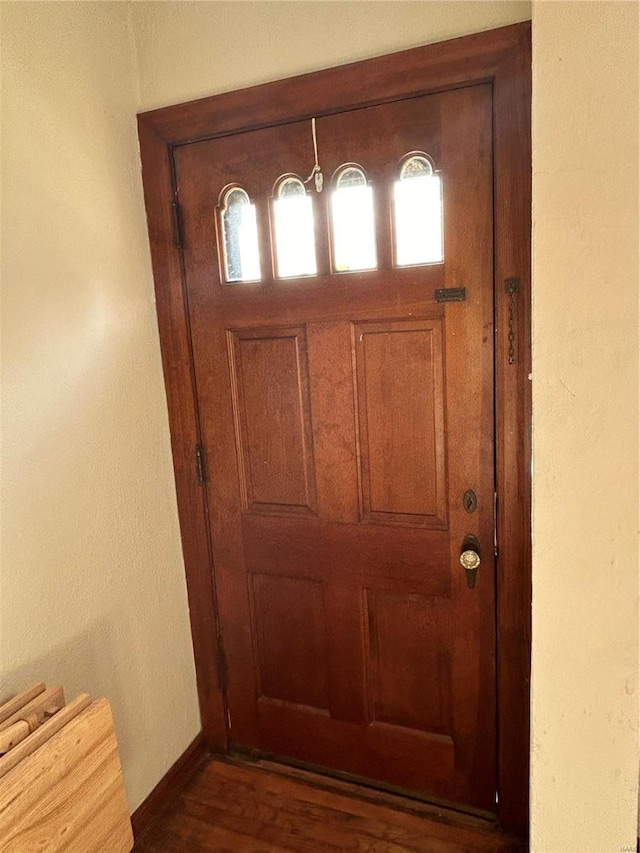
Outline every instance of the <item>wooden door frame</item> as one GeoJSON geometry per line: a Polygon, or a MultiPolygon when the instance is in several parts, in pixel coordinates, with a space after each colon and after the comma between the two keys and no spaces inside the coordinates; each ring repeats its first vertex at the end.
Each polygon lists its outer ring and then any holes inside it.
{"type": "Polygon", "coordinates": [[[143,113],[138,116],[145,202],[147,213],[178,503],[203,732],[212,751],[223,753],[228,750],[227,721],[214,580],[206,491],[200,484],[195,452],[201,440],[182,253],[179,246],[179,211],[172,150],[182,144],[489,81],[493,87],[496,381],[497,586],[498,813],[503,829],[526,835],[528,819],[531,564],[530,513],[531,478],[530,303],[531,212],[531,24],[527,22],[143,113]],[[518,279],[519,291],[510,296],[505,282],[518,279]],[[509,329],[513,331],[513,358],[509,359],[509,329]]]}

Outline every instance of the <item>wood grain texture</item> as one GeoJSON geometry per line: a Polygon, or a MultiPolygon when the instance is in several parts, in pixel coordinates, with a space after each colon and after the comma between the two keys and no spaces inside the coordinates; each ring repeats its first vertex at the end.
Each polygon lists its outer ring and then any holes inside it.
{"type": "Polygon", "coordinates": [[[129,853],[134,844],[123,784],[117,744],[110,707],[107,699],[98,699],[72,719],[67,724],[4,776],[0,785],[0,852],[5,853],[28,853],[32,851],[48,851],[52,853],[129,853]]]}
{"type": "Polygon", "coordinates": [[[40,723],[44,721],[45,717],[61,709],[65,702],[63,687],[52,687],[46,689],[13,713],[0,723],[0,732],[17,722],[24,719],[28,719],[32,715],[36,717],[40,723]]]}
{"type": "MultiPolygon", "coordinates": [[[[217,677],[217,607],[212,584],[212,559],[208,538],[206,497],[196,483],[193,448],[200,439],[188,324],[180,255],[173,247],[170,208],[175,189],[171,157],[175,144],[257,128],[486,81],[493,85],[496,296],[497,465],[499,572],[497,611],[499,739],[498,783],[502,826],[525,832],[528,821],[529,666],[530,654],[530,433],[531,397],[528,380],[530,343],[530,22],[492,31],[150,112],[139,117],[143,172],[177,488],[203,725],[210,744],[225,750],[227,742],[225,698],[217,677]],[[508,276],[521,278],[521,289],[516,305],[517,368],[506,364],[507,306],[502,289],[508,276]]],[[[325,430],[315,449],[336,461],[348,480],[354,461],[341,443],[328,440],[336,426],[333,401],[347,405],[349,377],[343,375],[335,385],[312,398],[312,406],[325,430]]],[[[262,307],[264,323],[280,321],[283,308],[276,293],[262,307]]],[[[319,507],[328,515],[332,484],[330,478],[317,477],[319,507]]],[[[318,228],[318,245],[328,247],[328,229],[318,228]]],[[[317,315],[323,306],[328,324],[335,318],[319,296],[317,315]]],[[[393,291],[381,299],[381,311],[395,300],[393,291]]],[[[308,334],[310,362],[314,362],[313,334],[308,334]]],[[[328,272],[328,263],[319,264],[319,280],[328,272]]],[[[220,476],[234,476],[217,460],[220,476]]],[[[428,287],[443,287],[435,277],[428,287]]],[[[354,507],[339,506],[339,516],[354,507]]],[[[316,210],[323,206],[316,196],[316,210]]]]}
{"type": "Polygon", "coordinates": [[[274,513],[315,514],[315,484],[311,446],[312,442],[305,332],[304,328],[276,328],[231,331],[228,336],[237,449],[240,465],[243,508],[253,512],[274,513]]]}
{"type": "Polygon", "coordinates": [[[221,853],[249,853],[285,851],[289,853],[342,853],[346,851],[378,853],[524,853],[525,846],[483,822],[415,804],[412,810],[402,798],[370,792],[370,798],[364,800],[356,786],[337,782],[332,788],[324,787],[320,778],[303,771],[280,772],[266,761],[258,765],[212,761],[201,768],[184,789],[169,805],[165,813],[136,842],[135,853],[221,853]]]}
{"type": "Polygon", "coordinates": [[[0,755],[3,755],[9,751],[28,736],[30,732],[30,724],[25,721],[19,721],[14,723],[0,733],[0,755]]]}
{"type": "Polygon", "coordinates": [[[27,757],[44,744],[91,703],[91,697],[87,694],[81,694],[72,701],[66,705],[34,732],[29,735],[18,744],[7,754],[0,758],[0,779],[27,757]]]}
{"type": "Polygon", "coordinates": [[[396,522],[446,528],[447,516],[444,404],[444,381],[442,317],[424,321],[411,320],[354,324],[353,331],[356,371],[359,429],[358,455],[361,469],[361,510],[363,519],[369,521],[396,522]]]}
{"type": "Polygon", "coordinates": [[[530,25],[522,25],[516,42],[497,70],[494,82],[495,162],[494,186],[496,227],[496,444],[498,579],[497,621],[498,639],[498,704],[501,711],[498,763],[501,819],[504,825],[524,834],[528,829],[531,625],[531,221],[531,44],[530,25]],[[505,291],[505,279],[519,277],[520,290],[515,299],[515,364],[508,364],[508,295],[505,291]]]}
{"type": "Polygon", "coordinates": [[[32,700],[45,691],[46,688],[44,683],[38,683],[13,697],[5,702],[0,708],[0,724],[11,717],[25,705],[32,700]]]}

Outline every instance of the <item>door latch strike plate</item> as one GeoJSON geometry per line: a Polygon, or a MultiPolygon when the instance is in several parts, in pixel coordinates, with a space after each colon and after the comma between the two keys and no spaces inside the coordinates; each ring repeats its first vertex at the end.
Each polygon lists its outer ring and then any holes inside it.
{"type": "Polygon", "coordinates": [[[434,295],[435,300],[437,303],[448,302],[458,302],[466,300],[466,287],[461,287],[459,288],[444,288],[436,289],[434,295]]]}

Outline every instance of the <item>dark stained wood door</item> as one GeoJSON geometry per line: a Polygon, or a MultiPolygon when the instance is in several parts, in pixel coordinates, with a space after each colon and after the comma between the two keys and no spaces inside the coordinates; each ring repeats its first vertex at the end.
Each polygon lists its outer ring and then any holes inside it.
{"type": "Polygon", "coordinates": [[[494,811],[496,788],[493,347],[492,117],[490,85],[479,85],[317,118],[317,138],[325,183],[322,193],[313,192],[318,275],[283,280],[275,276],[269,221],[274,182],[287,172],[306,176],[314,163],[309,120],[184,145],[173,151],[182,219],[185,272],[202,434],[209,474],[207,486],[218,606],[228,672],[227,699],[231,742],[236,746],[324,767],[482,810],[494,811]],[[414,150],[428,153],[442,177],[445,261],[421,266],[393,267],[392,188],[401,159],[414,150]],[[365,169],[375,197],[377,270],[331,272],[330,176],[350,161],[365,169]],[[225,186],[242,185],[256,207],[262,270],[261,282],[225,283],[218,204],[225,186]],[[482,561],[472,589],[459,557],[466,536],[477,536],[482,561]],[[441,288],[466,288],[466,301],[440,303],[433,294],[441,288]],[[462,498],[467,490],[475,492],[478,507],[471,513],[462,498]]]}

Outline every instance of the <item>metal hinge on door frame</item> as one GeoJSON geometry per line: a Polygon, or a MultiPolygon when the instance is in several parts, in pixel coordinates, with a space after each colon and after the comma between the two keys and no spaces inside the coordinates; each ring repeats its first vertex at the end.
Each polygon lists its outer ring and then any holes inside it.
{"type": "Polygon", "coordinates": [[[180,206],[178,201],[177,192],[171,205],[171,212],[173,232],[173,238],[175,249],[182,249],[182,244],[181,223],[180,206]]]}
{"type": "Polygon", "coordinates": [[[218,637],[217,654],[217,672],[219,690],[226,691],[228,675],[226,655],[222,643],[222,638],[218,637]]]}
{"type": "Polygon", "coordinates": [[[202,445],[198,444],[195,449],[196,463],[196,468],[199,486],[204,486],[207,478],[205,457],[202,445]]]}

